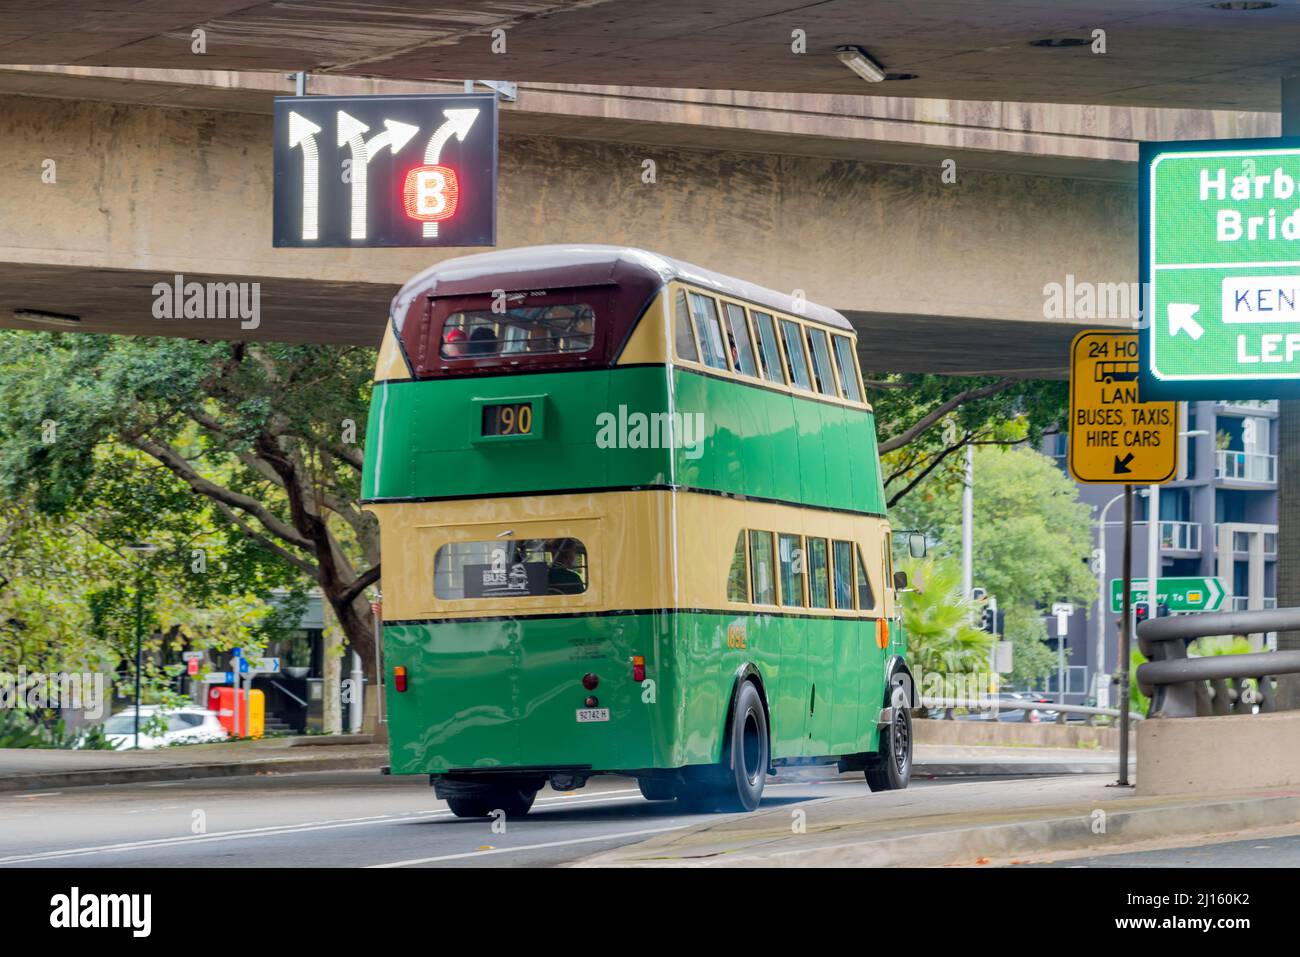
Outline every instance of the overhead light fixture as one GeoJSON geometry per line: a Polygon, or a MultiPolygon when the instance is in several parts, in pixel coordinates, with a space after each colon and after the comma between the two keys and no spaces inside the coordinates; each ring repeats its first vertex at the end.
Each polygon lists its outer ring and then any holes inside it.
{"type": "Polygon", "coordinates": [[[865,81],[875,83],[884,81],[887,76],[882,66],[869,56],[862,47],[851,45],[840,45],[835,47],[835,54],[840,61],[865,81]]]}
{"type": "Polygon", "coordinates": [[[39,324],[67,327],[78,327],[81,321],[80,316],[55,313],[38,310],[22,309],[14,309],[12,314],[15,320],[24,321],[39,324]]]}

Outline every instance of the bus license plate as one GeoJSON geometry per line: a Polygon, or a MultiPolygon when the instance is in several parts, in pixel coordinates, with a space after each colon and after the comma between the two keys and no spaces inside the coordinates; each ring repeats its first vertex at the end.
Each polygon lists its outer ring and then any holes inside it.
{"type": "Polygon", "coordinates": [[[578,709],[576,713],[576,719],[579,723],[602,722],[608,722],[610,719],[610,710],[607,708],[598,708],[594,709],[578,709]]]}

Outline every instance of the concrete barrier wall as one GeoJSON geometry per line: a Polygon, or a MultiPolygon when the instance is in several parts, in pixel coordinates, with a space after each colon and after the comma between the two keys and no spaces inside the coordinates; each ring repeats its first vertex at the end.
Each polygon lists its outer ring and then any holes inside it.
{"type": "Polygon", "coordinates": [[[1118,749],[1118,729],[1106,727],[1091,727],[1077,722],[1063,726],[1052,723],[1043,723],[939,720],[933,719],[915,719],[914,724],[914,739],[917,744],[960,746],[1034,747],[1118,749]]]}
{"type": "Polygon", "coordinates": [[[1282,786],[1300,786],[1300,710],[1269,714],[1148,720],[1139,724],[1137,742],[1137,793],[1141,796],[1197,794],[1219,791],[1282,786]]]}

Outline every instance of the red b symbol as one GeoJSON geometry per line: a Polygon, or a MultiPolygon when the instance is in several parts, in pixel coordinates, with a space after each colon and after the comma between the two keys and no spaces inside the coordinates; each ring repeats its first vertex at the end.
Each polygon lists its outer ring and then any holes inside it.
{"type": "Polygon", "coordinates": [[[441,165],[426,165],[413,168],[407,173],[404,189],[404,205],[406,213],[411,219],[426,222],[435,222],[448,219],[454,215],[457,209],[459,193],[458,179],[455,170],[441,165]]]}

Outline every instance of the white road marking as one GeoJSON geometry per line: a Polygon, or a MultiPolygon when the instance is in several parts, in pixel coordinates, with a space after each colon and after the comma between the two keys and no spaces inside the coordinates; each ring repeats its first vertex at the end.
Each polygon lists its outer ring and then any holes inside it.
{"type": "MultiPolygon", "coordinates": [[[[34,862],[105,853],[114,853],[184,845],[302,833],[374,824],[404,823],[413,820],[437,820],[451,816],[450,810],[443,809],[412,816],[409,812],[398,815],[378,815],[364,817],[268,826],[206,835],[189,835],[66,849],[0,858],[0,865],[34,862]]],[[[640,799],[636,789],[616,789],[591,797],[556,797],[544,799],[538,803],[543,805],[612,803],[640,799]],[[610,794],[629,795],[612,798],[603,797],[610,794]]]]}
{"type": "Polygon", "coordinates": [[[614,840],[663,833],[683,829],[690,826],[689,824],[677,825],[626,832],[616,832],[586,837],[511,847],[504,847],[393,862],[368,866],[368,869],[385,869],[505,853],[513,853],[580,844],[614,840]]]}
{"type": "Polygon", "coordinates": [[[24,793],[13,795],[12,794],[11,799],[27,799],[54,796],[58,796],[64,792],[44,792],[31,794],[24,793]]]}

